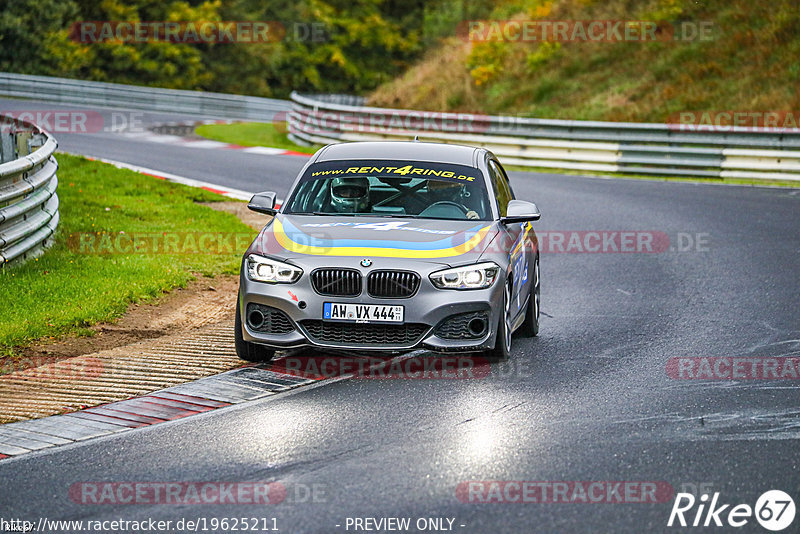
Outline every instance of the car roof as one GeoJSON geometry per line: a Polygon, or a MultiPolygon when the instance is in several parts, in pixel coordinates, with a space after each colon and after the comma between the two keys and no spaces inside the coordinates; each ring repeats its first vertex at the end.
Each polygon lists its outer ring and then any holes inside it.
{"type": "Polygon", "coordinates": [[[404,160],[438,162],[448,163],[476,167],[476,152],[482,149],[467,146],[413,141],[370,141],[368,142],[352,142],[335,144],[326,146],[317,153],[316,162],[340,160],[359,160],[364,159],[395,160],[400,159],[404,160]]]}

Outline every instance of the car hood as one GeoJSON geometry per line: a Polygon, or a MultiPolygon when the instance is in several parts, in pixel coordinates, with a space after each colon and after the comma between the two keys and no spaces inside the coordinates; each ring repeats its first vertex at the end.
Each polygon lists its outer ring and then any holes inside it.
{"type": "Polygon", "coordinates": [[[498,233],[497,223],[490,221],[464,221],[375,217],[285,215],[279,213],[260,233],[247,252],[303,261],[322,256],[328,257],[389,258],[412,260],[447,265],[454,265],[477,261],[498,233]]]}

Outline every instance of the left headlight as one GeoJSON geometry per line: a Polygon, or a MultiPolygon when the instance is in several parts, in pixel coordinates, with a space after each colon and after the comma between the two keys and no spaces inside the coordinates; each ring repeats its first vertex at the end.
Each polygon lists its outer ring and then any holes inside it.
{"type": "Polygon", "coordinates": [[[492,262],[486,262],[478,264],[458,267],[435,272],[429,275],[430,279],[434,286],[440,289],[484,289],[490,287],[496,279],[499,271],[499,266],[492,262]]]}
{"type": "Polygon", "coordinates": [[[302,269],[292,265],[274,260],[254,254],[250,254],[246,259],[247,265],[247,274],[249,279],[255,281],[271,283],[293,283],[297,281],[303,273],[302,269]]]}

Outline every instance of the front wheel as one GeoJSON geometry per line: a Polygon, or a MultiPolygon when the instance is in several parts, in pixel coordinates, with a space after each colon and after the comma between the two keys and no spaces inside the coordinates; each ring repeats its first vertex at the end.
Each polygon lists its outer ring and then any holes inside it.
{"type": "Polygon", "coordinates": [[[235,349],[238,357],[243,360],[250,362],[268,362],[274,357],[275,351],[262,345],[245,341],[243,337],[242,329],[242,325],[238,303],[237,302],[235,318],[235,349]]]}
{"type": "Polygon", "coordinates": [[[531,290],[526,308],[526,313],[525,320],[520,329],[526,337],[534,337],[538,335],[539,331],[540,309],[540,282],[539,259],[537,255],[534,263],[533,278],[531,290]]]}
{"type": "Polygon", "coordinates": [[[503,360],[508,358],[511,354],[512,332],[512,326],[510,323],[511,287],[510,283],[505,284],[503,299],[503,309],[499,317],[495,344],[494,348],[487,351],[486,356],[492,360],[503,360]]]}

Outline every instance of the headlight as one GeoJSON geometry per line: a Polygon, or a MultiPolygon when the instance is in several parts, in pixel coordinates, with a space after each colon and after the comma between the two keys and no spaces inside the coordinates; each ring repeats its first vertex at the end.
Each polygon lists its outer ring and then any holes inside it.
{"type": "Polygon", "coordinates": [[[430,279],[434,286],[440,289],[482,289],[490,287],[494,282],[499,271],[499,266],[492,262],[486,262],[478,264],[453,268],[435,272],[430,275],[430,279]]]}
{"type": "Polygon", "coordinates": [[[249,279],[255,281],[271,283],[293,283],[297,281],[303,273],[302,269],[292,265],[274,260],[254,254],[247,256],[247,274],[249,279]]]}

